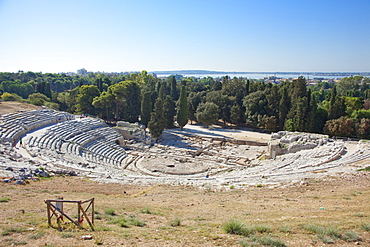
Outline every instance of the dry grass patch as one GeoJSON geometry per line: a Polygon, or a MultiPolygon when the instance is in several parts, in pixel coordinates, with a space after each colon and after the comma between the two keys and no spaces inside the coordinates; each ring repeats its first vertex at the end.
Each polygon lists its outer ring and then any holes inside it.
{"type": "MultiPolygon", "coordinates": [[[[319,246],[326,242],[333,242],[332,246],[345,246],[360,241],[363,246],[370,245],[370,225],[364,212],[368,212],[369,191],[370,183],[368,177],[348,177],[348,179],[330,179],[313,182],[306,186],[295,186],[271,189],[267,186],[259,187],[247,187],[243,190],[221,191],[205,191],[190,187],[181,187],[157,186],[149,187],[133,185],[101,184],[75,177],[59,178],[30,183],[24,186],[4,185],[0,187],[0,194],[12,199],[5,203],[0,203],[0,232],[4,232],[5,236],[0,236],[0,243],[7,243],[0,246],[8,246],[12,242],[21,243],[25,240],[27,246],[53,245],[58,246],[83,246],[88,243],[81,240],[81,236],[88,234],[95,238],[88,244],[103,245],[109,243],[116,245],[134,246],[138,244],[145,246],[283,246],[311,246],[313,241],[319,246]],[[83,200],[95,197],[95,232],[78,229],[72,226],[61,233],[54,229],[48,227],[47,223],[45,199],[54,199],[60,196],[70,200],[83,200]],[[300,226],[308,226],[315,222],[317,230],[312,225],[310,231],[304,229],[300,226]],[[57,194],[40,192],[45,191],[61,191],[57,194]],[[349,195],[351,200],[342,199],[349,195]],[[31,226],[35,231],[27,231],[31,226]]],[[[75,215],[78,210],[71,208],[71,215],[75,215]]]]}

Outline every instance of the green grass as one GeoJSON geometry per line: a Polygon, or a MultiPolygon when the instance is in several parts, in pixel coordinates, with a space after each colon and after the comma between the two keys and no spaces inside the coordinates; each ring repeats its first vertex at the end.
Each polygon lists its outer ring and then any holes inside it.
{"type": "Polygon", "coordinates": [[[328,244],[333,244],[335,243],[335,239],[331,237],[324,234],[320,234],[319,236],[318,234],[318,237],[323,243],[328,244]]]}
{"type": "Polygon", "coordinates": [[[353,242],[360,241],[361,239],[357,233],[352,231],[348,231],[344,233],[341,237],[341,239],[342,239],[347,242],[353,242]]]}
{"type": "Polygon", "coordinates": [[[223,224],[222,228],[226,233],[238,235],[244,236],[248,236],[252,233],[249,228],[246,227],[245,223],[242,222],[236,219],[231,219],[229,220],[223,224]]]}
{"type": "Polygon", "coordinates": [[[243,247],[257,247],[262,246],[281,247],[286,247],[287,245],[282,241],[278,239],[273,239],[268,236],[253,236],[248,239],[243,239],[239,240],[239,245],[243,247]]]}
{"type": "Polygon", "coordinates": [[[282,241],[278,239],[273,239],[267,236],[262,236],[264,237],[254,237],[251,239],[255,242],[257,242],[264,246],[281,247],[286,247],[287,245],[282,241]]]}
{"type": "Polygon", "coordinates": [[[290,227],[286,226],[279,226],[278,230],[281,232],[288,233],[292,232],[291,231],[290,227]]]}
{"type": "Polygon", "coordinates": [[[142,227],[146,225],[146,223],[139,220],[135,218],[131,218],[129,221],[129,224],[135,226],[142,227]]]}
{"type": "Polygon", "coordinates": [[[260,245],[259,243],[255,242],[251,242],[245,239],[240,239],[239,241],[239,245],[242,247],[259,247],[260,245]]]}
{"type": "Polygon", "coordinates": [[[0,202],[9,202],[10,200],[10,198],[8,197],[2,197],[1,199],[0,197],[0,202]]]}
{"type": "Polygon", "coordinates": [[[13,233],[21,233],[27,231],[23,228],[17,227],[11,227],[4,229],[1,235],[3,236],[7,236],[13,233]]]}
{"type": "Polygon", "coordinates": [[[360,227],[364,230],[370,232],[370,223],[366,223],[368,224],[364,224],[360,227]]]}
{"type": "Polygon", "coordinates": [[[108,224],[113,224],[117,225],[121,227],[129,227],[129,225],[127,219],[122,217],[119,217],[112,219],[109,221],[108,220],[108,224]]]}
{"type": "Polygon", "coordinates": [[[117,216],[109,221],[108,224],[113,224],[117,225],[121,227],[125,227],[126,228],[130,226],[135,226],[142,227],[146,225],[146,223],[141,221],[137,219],[133,216],[131,216],[127,218],[121,216],[117,216]]]}
{"type": "Polygon", "coordinates": [[[26,245],[28,243],[26,241],[22,241],[16,242],[18,241],[14,241],[9,244],[12,246],[26,245]]]}
{"type": "Polygon", "coordinates": [[[352,216],[359,217],[367,217],[367,215],[362,212],[358,213],[357,213],[352,216]]]}
{"type": "Polygon", "coordinates": [[[113,229],[107,226],[98,226],[94,228],[96,229],[94,230],[99,231],[113,231],[113,229]]]}
{"type": "Polygon", "coordinates": [[[94,219],[99,220],[103,219],[102,218],[102,216],[99,211],[94,211],[94,219]]]}
{"type": "Polygon", "coordinates": [[[257,225],[252,227],[251,226],[251,231],[254,232],[265,233],[270,232],[272,231],[270,226],[262,225],[257,225]]]}
{"type": "Polygon", "coordinates": [[[117,215],[115,213],[115,209],[113,208],[109,208],[105,209],[104,213],[107,215],[111,215],[112,216],[117,215]]]}
{"type": "Polygon", "coordinates": [[[177,218],[175,219],[174,219],[170,221],[169,220],[169,225],[173,227],[176,227],[181,225],[181,220],[177,218]]]}
{"type": "Polygon", "coordinates": [[[150,208],[148,207],[143,208],[145,209],[140,210],[141,213],[146,214],[152,214],[152,212],[150,208]]]}
{"type": "Polygon", "coordinates": [[[370,166],[367,167],[363,169],[359,169],[358,171],[370,171],[370,166]]]}
{"type": "Polygon", "coordinates": [[[45,232],[39,232],[35,234],[30,236],[29,239],[39,239],[45,235],[45,232]]]}
{"type": "Polygon", "coordinates": [[[271,226],[261,225],[247,226],[242,222],[236,219],[230,219],[230,220],[226,222],[222,225],[222,229],[227,233],[232,234],[244,236],[249,236],[256,233],[268,233],[272,231],[271,226]]]}
{"type": "Polygon", "coordinates": [[[61,236],[61,238],[69,238],[73,237],[73,234],[71,233],[63,233],[61,236]]]}
{"type": "Polygon", "coordinates": [[[309,224],[305,225],[302,225],[301,228],[309,232],[317,234],[318,238],[324,243],[326,244],[330,244],[335,243],[336,240],[341,238],[342,239],[346,241],[349,240],[347,241],[357,238],[358,240],[358,235],[351,233],[347,232],[347,236],[341,234],[338,228],[334,227],[324,227],[319,225],[313,224],[309,224]]]}

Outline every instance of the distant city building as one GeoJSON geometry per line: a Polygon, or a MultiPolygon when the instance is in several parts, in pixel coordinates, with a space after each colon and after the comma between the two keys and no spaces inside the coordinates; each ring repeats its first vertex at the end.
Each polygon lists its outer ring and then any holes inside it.
{"type": "Polygon", "coordinates": [[[79,75],[86,76],[87,74],[87,70],[84,68],[77,70],[77,74],[79,75]]]}

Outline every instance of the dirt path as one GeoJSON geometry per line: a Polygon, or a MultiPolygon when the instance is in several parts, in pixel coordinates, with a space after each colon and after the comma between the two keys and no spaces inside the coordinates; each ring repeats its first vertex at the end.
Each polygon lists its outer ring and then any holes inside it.
{"type": "Polygon", "coordinates": [[[206,128],[204,125],[196,124],[188,124],[184,127],[184,131],[191,134],[208,137],[231,138],[239,140],[252,141],[267,143],[270,139],[270,134],[263,133],[240,127],[241,128],[228,128],[226,129],[216,125],[211,126],[210,128],[206,128]]]}
{"type": "Polygon", "coordinates": [[[0,114],[4,114],[11,113],[19,111],[29,111],[34,110],[42,108],[41,107],[25,103],[8,101],[2,101],[4,102],[0,102],[0,114]]]}

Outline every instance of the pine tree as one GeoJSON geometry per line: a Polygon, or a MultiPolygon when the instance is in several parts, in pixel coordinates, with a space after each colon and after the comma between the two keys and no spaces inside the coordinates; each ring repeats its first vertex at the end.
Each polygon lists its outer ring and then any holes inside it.
{"type": "Polygon", "coordinates": [[[212,102],[205,102],[207,103],[202,103],[198,106],[196,114],[195,113],[198,122],[200,122],[208,126],[211,124],[212,124],[216,123],[219,117],[219,107],[215,104],[212,102]]]}
{"type": "Polygon", "coordinates": [[[222,89],[222,86],[221,81],[217,80],[216,80],[212,88],[213,91],[218,91],[222,89]]]}
{"type": "Polygon", "coordinates": [[[140,103],[141,103],[140,97],[141,91],[139,85],[135,82],[130,81],[132,82],[128,82],[126,90],[125,101],[126,102],[124,112],[124,119],[129,122],[137,122],[141,111],[140,103]]]}
{"type": "Polygon", "coordinates": [[[178,103],[177,116],[177,122],[182,130],[185,125],[187,124],[188,120],[188,116],[189,108],[188,109],[187,95],[186,88],[183,84],[182,86],[178,103]]]}

